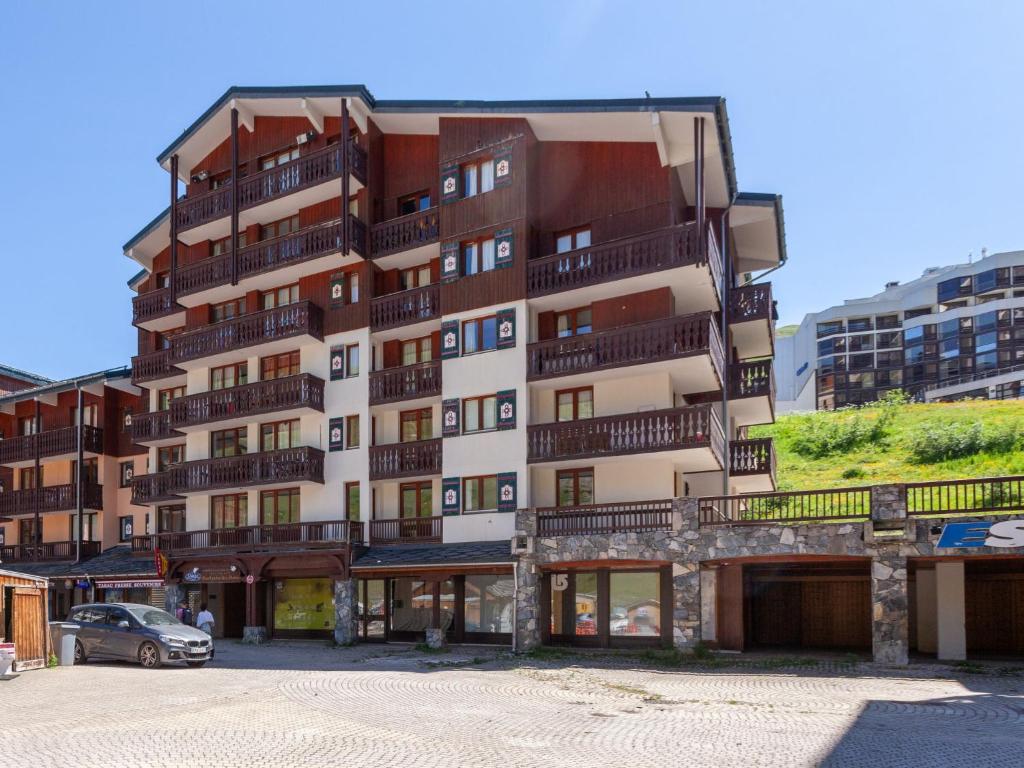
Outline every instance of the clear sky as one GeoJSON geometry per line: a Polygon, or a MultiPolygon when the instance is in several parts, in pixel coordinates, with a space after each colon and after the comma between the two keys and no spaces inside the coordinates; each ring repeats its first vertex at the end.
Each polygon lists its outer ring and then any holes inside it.
{"type": "Polygon", "coordinates": [[[783,193],[790,262],[772,278],[783,324],[850,297],[875,293],[888,279],[912,280],[927,266],[966,260],[969,252],[1022,249],[1024,89],[1024,2],[775,0],[771,2],[612,2],[577,0],[430,3],[202,2],[21,3],[4,9],[0,69],[0,146],[4,147],[0,189],[0,362],[56,378],[127,364],[136,346],[127,282],[137,268],[121,254],[121,245],[167,204],[167,178],[154,157],[231,85],[364,83],[378,98],[528,99],[719,95],[726,96],[741,190],[783,193]]]}

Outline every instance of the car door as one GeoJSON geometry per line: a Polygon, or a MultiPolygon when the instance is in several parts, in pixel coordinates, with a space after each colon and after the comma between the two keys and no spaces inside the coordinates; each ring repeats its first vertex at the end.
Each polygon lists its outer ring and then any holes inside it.
{"type": "Polygon", "coordinates": [[[76,609],[72,615],[72,620],[80,626],[76,637],[81,643],[86,657],[93,657],[102,655],[101,649],[102,639],[105,629],[107,608],[103,606],[84,606],[76,609]]]}
{"type": "Polygon", "coordinates": [[[132,631],[133,621],[127,610],[116,606],[112,606],[107,609],[106,623],[102,631],[101,650],[102,655],[111,658],[135,660],[139,636],[132,631]],[[127,622],[128,626],[124,628],[118,625],[122,622],[127,622]]]}

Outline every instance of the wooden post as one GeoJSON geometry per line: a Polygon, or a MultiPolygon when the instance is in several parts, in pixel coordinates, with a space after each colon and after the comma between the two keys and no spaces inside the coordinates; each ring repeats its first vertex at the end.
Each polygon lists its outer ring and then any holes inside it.
{"type": "Polygon", "coordinates": [[[177,218],[176,214],[177,206],[178,158],[177,154],[173,154],[170,160],[171,165],[170,172],[171,179],[170,192],[170,218],[169,222],[170,236],[170,274],[169,280],[172,303],[177,297],[177,218]]]}
{"type": "Polygon", "coordinates": [[[340,112],[341,132],[339,140],[340,150],[341,192],[341,220],[342,242],[342,255],[348,255],[350,248],[350,235],[348,207],[349,203],[349,188],[350,184],[348,163],[349,157],[349,116],[347,99],[342,98],[340,112]]]}
{"type": "Polygon", "coordinates": [[[34,417],[35,433],[33,440],[34,444],[34,464],[33,497],[34,517],[33,544],[33,560],[39,560],[39,546],[41,542],[41,530],[40,507],[42,495],[41,478],[40,444],[42,428],[40,402],[37,396],[35,400],[35,413],[34,417]]]}
{"type": "Polygon", "coordinates": [[[730,451],[731,440],[729,422],[730,373],[733,347],[731,340],[729,310],[732,282],[732,273],[727,242],[729,210],[726,210],[721,219],[719,248],[723,259],[722,272],[723,291],[721,301],[721,323],[723,344],[725,351],[723,358],[723,370],[722,415],[724,439],[723,480],[722,491],[723,495],[729,495],[730,472],[731,468],[730,451]]]}
{"type": "Polygon", "coordinates": [[[78,516],[76,530],[76,563],[81,560],[81,549],[84,527],[83,523],[84,519],[83,477],[84,451],[84,394],[80,385],[77,390],[78,431],[77,438],[77,476],[74,480],[76,487],[76,507],[78,516]]]}
{"type": "Polygon", "coordinates": [[[703,254],[706,236],[705,229],[705,199],[704,176],[704,118],[699,116],[694,118],[694,144],[695,160],[694,164],[695,212],[696,223],[698,230],[698,244],[703,254]]]}
{"type": "Polygon", "coordinates": [[[238,171],[238,112],[237,108],[232,108],[230,115],[231,135],[231,214],[230,218],[231,254],[231,284],[236,285],[238,281],[238,248],[239,244],[238,229],[238,210],[239,206],[238,171]]]}

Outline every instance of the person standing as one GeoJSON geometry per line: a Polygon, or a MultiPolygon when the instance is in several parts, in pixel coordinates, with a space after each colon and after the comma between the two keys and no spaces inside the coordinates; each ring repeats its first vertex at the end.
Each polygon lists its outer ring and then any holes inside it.
{"type": "Polygon", "coordinates": [[[200,607],[200,611],[196,619],[196,625],[199,629],[212,637],[215,622],[213,615],[208,609],[207,603],[203,603],[200,607]]]}

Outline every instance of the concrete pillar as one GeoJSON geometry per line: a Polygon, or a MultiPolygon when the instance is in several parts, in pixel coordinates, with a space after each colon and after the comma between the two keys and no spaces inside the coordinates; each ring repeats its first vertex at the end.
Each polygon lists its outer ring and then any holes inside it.
{"type": "Polygon", "coordinates": [[[335,611],[335,624],[334,637],[336,644],[346,646],[354,644],[358,640],[357,621],[357,589],[355,579],[335,579],[334,599],[335,611]]]}
{"type": "Polygon", "coordinates": [[[694,562],[675,562],[673,566],[673,643],[676,648],[691,648],[701,642],[701,578],[699,564],[694,562]]]}
{"type": "Polygon", "coordinates": [[[178,604],[182,598],[182,591],[179,585],[175,583],[165,585],[164,598],[164,609],[169,613],[176,616],[176,612],[178,604]]]}
{"type": "Polygon", "coordinates": [[[937,653],[937,611],[936,588],[936,572],[931,569],[918,569],[916,576],[916,618],[917,650],[923,653],[937,653]]]}
{"type": "Polygon", "coordinates": [[[516,650],[520,652],[528,651],[541,645],[540,617],[541,613],[541,575],[540,570],[533,557],[521,556],[516,566],[515,618],[516,650]]]}
{"type": "Polygon", "coordinates": [[[943,660],[962,660],[966,658],[965,603],[964,562],[960,561],[936,563],[935,577],[937,656],[943,660]]]}
{"type": "Polygon", "coordinates": [[[906,665],[908,661],[909,629],[906,557],[900,554],[897,547],[880,547],[871,567],[873,657],[876,662],[893,665],[906,665]]]}
{"type": "Polygon", "coordinates": [[[704,642],[715,642],[717,638],[717,585],[718,569],[716,565],[702,567],[700,574],[700,601],[701,623],[701,636],[704,642]]]}

